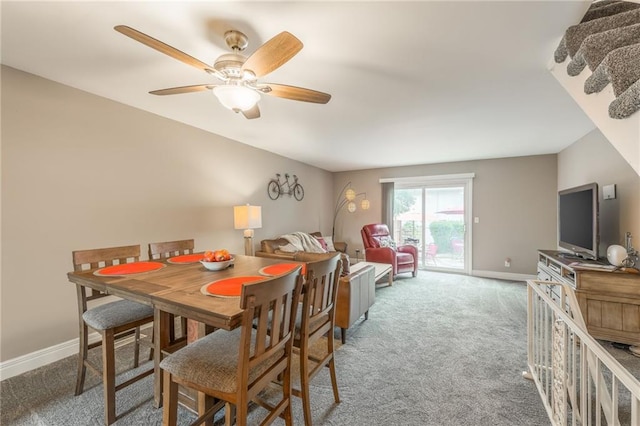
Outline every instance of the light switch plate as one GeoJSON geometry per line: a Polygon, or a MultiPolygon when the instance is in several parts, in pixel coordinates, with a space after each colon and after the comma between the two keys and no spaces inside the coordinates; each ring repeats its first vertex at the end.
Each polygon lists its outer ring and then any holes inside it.
{"type": "Polygon", "coordinates": [[[615,199],[616,197],[616,188],[615,184],[609,184],[611,185],[607,185],[603,186],[603,196],[604,200],[608,200],[615,199]]]}

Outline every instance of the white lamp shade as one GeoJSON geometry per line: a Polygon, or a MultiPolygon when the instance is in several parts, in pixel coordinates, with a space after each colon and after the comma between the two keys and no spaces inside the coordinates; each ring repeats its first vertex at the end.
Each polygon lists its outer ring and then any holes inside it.
{"type": "Polygon", "coordinates": [[[349,213],[352,213],[356,211],[356,204],[353,202],[349,202],[347,205],[347,209],[349,213]]]}
{"type": "Polygon", "coordinates": [[[361,203],[361,208],[364,210],[368,210],[370,208],[370,204],[369,200],[365,199],[363,199],[361,203]]]}
{"type": "Polygon", "coordinates": [[[253,108],[260,98],[260,95],[255,91],[243,86],[229,85],[222,85],[213,87],[213,92],[221,103],[222,105],[231,110],[238,111],[245,111],[253,108]]]}
{"type": "Polygon", "coordinates": [[[243,205],[245,206],[234,206],[234,229],[250,229],[261,228],[262,224],[261,217],[261,206],[243,205]]]}

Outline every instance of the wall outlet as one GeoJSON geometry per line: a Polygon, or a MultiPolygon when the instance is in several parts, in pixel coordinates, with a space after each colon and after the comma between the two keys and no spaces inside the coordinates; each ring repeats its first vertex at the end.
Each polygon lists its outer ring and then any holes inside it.
{"type": "Polygon", "coordinates": [[[511,260],[510,258],[506,258],[504,262],[504,266],[508,268],[509,268],[511,264],[511,260]]]}

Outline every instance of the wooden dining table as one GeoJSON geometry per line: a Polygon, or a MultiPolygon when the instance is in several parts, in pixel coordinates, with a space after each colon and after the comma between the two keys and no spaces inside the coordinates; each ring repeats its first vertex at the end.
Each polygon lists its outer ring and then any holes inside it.
{"type": "Polygon", "coordinates": [[[203,294],[201,287],[221,279],[259,275],[262,268],[281,263],[296,263],[282,260],[240,255],[234,255],[234,261],[228,268],[218,271],[210,271],[199,262],[178,264],[165,260],[155,261],[165,264],[161,269],[149,272],[128,275],[108,276],[95,275],[96,269],[68,273],[69,281],[99,291],[154,307],[154,399],[157,407],[162,406],[162,373],[159,366],[163,354],[182,343],[170,340],[171,320],[173,316],[181,316],[205,325],[201,330],[205,328],[216,328],[231,330],[241,325],[242,313],[239,304],[239,297],[220,297],[203,294]]]}

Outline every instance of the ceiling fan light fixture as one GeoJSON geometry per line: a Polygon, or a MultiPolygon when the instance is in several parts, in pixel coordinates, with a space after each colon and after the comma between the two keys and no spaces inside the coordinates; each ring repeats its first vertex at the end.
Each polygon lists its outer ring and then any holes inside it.
{"type": "Polygon", "coordinates": [[[230,85],[223,85],[221,86],[217,86],[213,88],[213,92],[223,106],[229,109],[237,112],[240,111],[245,111],[253,108],[260,99],[260,95],[255,91],[244,86],[230,85]]]}

